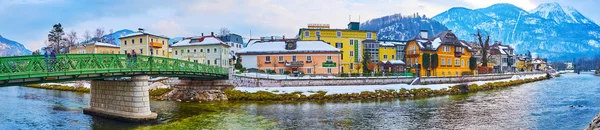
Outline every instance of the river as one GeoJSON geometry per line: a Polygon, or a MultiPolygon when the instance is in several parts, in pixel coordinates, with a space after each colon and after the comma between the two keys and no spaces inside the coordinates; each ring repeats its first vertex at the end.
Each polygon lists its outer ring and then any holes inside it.
{"type": "MultiPolygon", "coordinates": [[[[222,127],[235,129],[260,128],[261,123],[277,124],[271,128],[290,129],[338,129],[342,128],[359,129],[583,129],[600,110],[600,77],[594,76],[590,73],[579,74],[565,74],[558,78],[526,84],[509,88],[459,95],[445,96],[412,100],[387,100],[343,102],[301,102],[291,103],[269,102],[234,102],[202,103],[181,103],[169,101],[151,101],[151,110],[159,114],[159,119],[152,122],[139,124],[133,123],[125,123],[83,114],[82,109],[88,106],[90,94],[23,87],[0,87],[0,129],[119,129],[161,124],[186,118],[206,114],[224,114],[228,116],[244,116],[244,118],[227,118],[225,122],[210,128],[218,128],[222,127]],[[247,118],[264,118],[270,121],[259,121],[247,118]]],[[[206,116],[210,118],[223,118],[216,116],[206,116]]]]}

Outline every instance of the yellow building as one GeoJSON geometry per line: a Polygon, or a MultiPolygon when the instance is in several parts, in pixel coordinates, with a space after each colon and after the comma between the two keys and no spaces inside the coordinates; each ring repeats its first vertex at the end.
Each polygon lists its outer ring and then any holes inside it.
{"type": "Polygon", "coordinates": [[[462,73],[469,73],[474,74],[475,70],[470,70],[470,61],[472,56],[471,47],[465,42],[460,40],[449,30],[442,32],[433,37],[429,38],[427,31],[422,30],[419,36],[416,37],[408,42],[406,48],[406,63],[410,72],[417,74],[420,76],[459,76],[464,74],[462,73]],[[427,59],[434,60],[437,53],[437,61],[431,62],[427,62],[433,67],[425,67],[423,64],[423,59],[427,59]],[[430,58],[424,58],[424,55],[430,55],[430,58]],[[437,66],[433,64],[437,62],[437,66]]]}
{"type": "Polygon", "coordinates": [[[382,61],[389,61],[396,60],[396,48],[394,44],[390,43],[386,43],[380,42],[379,49],[378,47],[379,60],[382,61]]]}
{"type": "Polygon", "coordinates": [[[76,46],[72,46],[69,51],[70,54],[119,54],[120,49],[119,46],[107,43],[97,42],[93,42],[91,43],[81,44],[76,46]]]}
{"type": "Polygon", "coordinates": [[[192,37],[188,37],[183,39],[172,45],[173,58],[175,59],[186,60],[192,62],[201,63],[214,66],[229,67],[229,58],[230,46],[216,37],[211,33],[211,36],[192,37]]]}
{"type": "Polygon", "coordinates": [[[350,22],[348,25],[348,29],[331,29],[328,24],[309,24],[307,28],[301,28],[298,35],[299,40],[321,40],[342,51],[340,69],[340,73],[356,73],[361,72],[359,68],[355,66],[360,63],[363,58],[363,45],[362,41],[367,40],[377,40],[375,31],[369,31],[359,30],[359,22],[350,22]]]}
{"type": "Polygon", "coordinates": [[[143,55],[163,57],[168,57],[168,53],[169,49],[168,42],[169,38],[164,36],[153,34],[146,32],[145,33],[143,29],[139,29],[139,31],[122,37],[118,39],[120,39],[120,50],[121,54],[125,54],[134,52],[139,55],[143,55]]]}

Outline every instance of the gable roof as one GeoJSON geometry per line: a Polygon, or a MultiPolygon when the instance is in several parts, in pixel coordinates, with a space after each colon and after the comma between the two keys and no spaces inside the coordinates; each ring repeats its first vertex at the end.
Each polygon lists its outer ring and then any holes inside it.
{"type": "Polygon", "coordinates": [[[435,51],[438,50],[439,46],[444,45],[456,46],[460,47],[464,47],[468,48],[469,51],[473,51],[471,45],[469,45],[466,41],[462,41],[458,39],[454,33],[453,34],[451,30],[447,30],[441,32],[434,36],[429,38],[424,38],[419,35],[416,36],[412,39],[409,41],[415,41],[421,50],[431,51],[435,51]]]}
{"type": "Polygon", "coordinates": [[[167,39],[171,39],[165,36],[161,35],[159,35],[143,31],[139,31],[134,33],[133,33],[120,37],[119,39],[131,37],[145,35],[150,35],[163,38],[167,39]]]}
{"type": "Polygon", "coordinates": [[[211,45],[222,45],[229,46],[228,44],[222,41],[214,36],[202,36],[200,37],[191,37],[185,38],[182,40],[178,42],[171,45],[173,47],[188,46],[192,46],[211,45]]]}

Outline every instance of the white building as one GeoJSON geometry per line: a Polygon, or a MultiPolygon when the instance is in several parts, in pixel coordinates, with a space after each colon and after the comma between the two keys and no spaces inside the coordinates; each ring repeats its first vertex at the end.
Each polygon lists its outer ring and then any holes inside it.
{"type": "Polygon", "coordinates": [[[172,58],[183,60],[191,61],[199,63],[203,63],[209,65],[226,67],[230,66],[229,58],[230,54],[230,47],[227,43],[223,42],[217,38],[213,35],[208,36],[192,37],[187,37],[180,41],[175,43],[170,47],[174,48],[172,50],[173,53],[172,58]]]}

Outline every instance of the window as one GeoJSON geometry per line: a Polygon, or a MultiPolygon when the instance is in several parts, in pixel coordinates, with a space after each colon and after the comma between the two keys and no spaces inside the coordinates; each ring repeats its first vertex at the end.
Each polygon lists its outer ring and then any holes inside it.
{"type": "Polygon", "coordinates": [[[456,58],[455,61],[455,66],[460,66],[460,62],[458,58],[456,58]]]}
{"type": "Polygon", "coordinates": [[[442,71],[442,75],[445,75],[445,72],[442,71]]]}
{"type": "Polygon", "coordinates": [[[152,42],[155,40],[151,39],[151,43],[152,42]]]}
{"type": "Polygon", "coordinates": [[[387,54],[384,54],[383,56],[383,60],[387,60],[387,56],[388,58],[387,54]]]}
{"type": "Polygon", "coordinates": [[[140,54],[143,54],[143,49],[140,49],[140,54]]]}
{"type": "Polygon", "coordinates": [[[316,37],[320,37],[321,35],[320,31],[316,31],[316,37]]]}
{"type": "Polygon", "coordinates": [[[132,46],[135,42],[134,39],[132,39],[131,42],[132,46]]]}
{"type": "Polygon", "coordinates": [[[352,39],[350,39],[350,46],[354,46],[354,40],[352,39]]]}
{"type": "Polygon", "coordinates": [[[354,64],[352,63],[350,63],[350,69],[352,70],[354,68],[354,64]]]}
{"type": "Polygon", "coordinates": [[[190,53],[190,50],[188,48],[187,53],[190,53]]]}
{"type": "Polygon", "coordinates": [[[195,48],[193,51],[196,55],[197,53],[196,49],[195,48]]]}
{"type": "Polygon", "coordinates": [[[418,64],[419,64],[418,59],[415,59],[415,63],[418,64]]]}
{"type": "Polygon", "coordinates": [[[304,33],[304,37],[310,37],[310,31],[305,31],[304,33]]]}
{"type": "Polygon", "coordinates": [[[210,53],[210,49],[207,49],[207,53],[210,53]]]}
{"type": "Polygon", "coordinates": [[[217,65],[218,60],[214,60],[214,64],[217,65]]]}
{"type": "Polygon", "coordinates": [[[164,43],[164,39],[162,42],[162,45],[164,45],[165,41],[164,43]]]}
{"type": "Polygon", "coordinates": [[[343,48],[343,43],[338,43],[340,42],[336,43],[336,48],[343,48]]]}
{"type": "Polygon", "coordinates": [[[391,55],[391,59],[395,59],[395,55],[391,55]]]}
{"type": "Polygon", "coordinates": [[[178,51],[175,51],[175,55],[178,55],[178,51]]]}
{"type": "Polygon", "coordinates": [[[283,62],[284,60],[283,56],[279,56],[278,58],[279,62],[283,62]]]}
{"type": "Polygon", "coordinates": [[[342,32],[341,31],[337,31],[336,34],[336,36],[339,37],[337,38],[342,37],[342,32]]]}
{"type": "Polygon", "coordinates": [[[312,74],[312,68],[307,68],[306,73],[308,74],[312,74]]]}
{"type": "Polygon", "coordinates": [[[162,53],[162,55],[165,55],[165,50],[163,50],[162,53]]]}
{"type": "Polygon", "coordinates": [[[306,56],[306,61],[308,62],[312,61],[312,56],[306,56]]]}
{"type": "Polygon", "coordinates": [[[207,64],[210,65],[211,61],[210,63],[210,60],[207,60],[207,64]]]}
{"type": "Polygon", "coordinates": [[[366,37],[366,39],[372,39],[372,32],[367,32],[366,37]]]}
{"type": "Polygon", "coordinates": [[[461,66],[465,66],[465,64],[464,60],[461,59],[461,66]]]}
{"type": "Polygon", "coordinates": [[[441,64],[442,66],[446,65],[445,59],[441,59],[441,64]]]}
{"type": "Polygon", "coordinates": [[[143,39],[141,38],[139,39],[140,43],[143,43],[143,39]]]}
{"type": "Polygon", "coordinates": [[[327,68],[327,73],[330,74],[332,73],[332,68],[327,68]]]}
{"type": "MultiPolygon", "coordinates": [[[[449,66],[452,65],[451,59],[449,57],[447,60],[447,64],[445,64],[449,66]]],[[[450,73],[450,72],[449,71],[449,73],[450,73]]]]}
{"type": "Polygon", "coordinates": [[[283,68],[279,68],[279,74],[284,74],[284,69],[283,68]]]}
{"type": "Polygon", "coordinates": [[[271,57],[270,56],[266,56],[265,58],[265,62],[270,62],[271,61],[271,57]]]}
{"type": "Polygon", "coordinates": [[[124,40],[124,45],[127,45],[127,40],[124,40]]]}
{"type": "Polygon", "coordinates": [[[158,55],[159,54],[159,50],[156,50],[156,53],[154,54],[158,55]]]}
{"type": "Polygon", "coordinates": [[[332,61],[332,56],[327,56],[327,61],[330,62],[332,61]]]}
{"type": "Polygon", "coordinates": [[[203,51],[203,49],[200,49],[201,54],[203,51]]]}
{"type": "Polygon", "coordinates": [[[350,51],[350,57],[353,57],[354,56],[354,52],[352,51],[350,51]]]}
{"type": "Polygon", "coordinates": [[[384,50],[387,50],[387,47],[384,47],[384,50]]]}
{"type": "Polygon", "coordinates": [[[217,53],[218,53],[216,48],[214,48],[214,52],[217,53]]]}
{"type": "Polygon", "coordinates": [[[292,61],[295,62],[296,62],[297,58],[296,56],[292,56],[292,61]]]}

